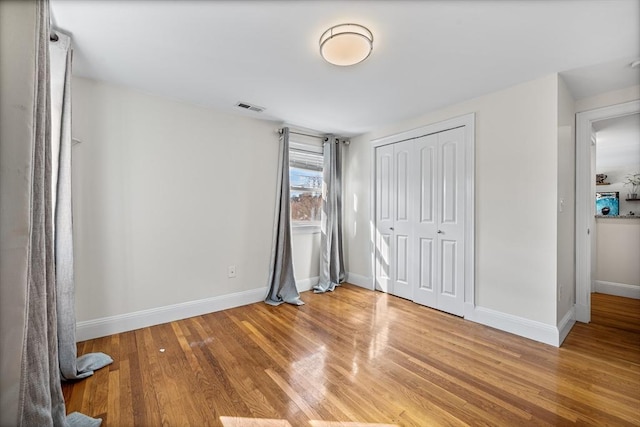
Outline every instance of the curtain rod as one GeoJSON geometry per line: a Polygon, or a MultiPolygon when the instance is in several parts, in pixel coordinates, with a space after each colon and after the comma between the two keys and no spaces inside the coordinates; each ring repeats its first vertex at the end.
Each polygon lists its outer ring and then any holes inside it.
{"type": "MultiPolygon", "coordinates": [[[[328,137],[327,136],[323,136],[313,135],[299,132],[291,131],[290,129],[289,133],[292,134],[305,136],[314,138],[323,139],[323,141],[328,141],[328,137]]],[[[342,142],[347,145],[349,145],[351,140],[345,139],[334,138],[339,142],[342,142]]],[[[279,128],[275,130],[280,136],[282,133],[282,128],[279,128]]]]}
{"type": "MultiPolygon", "coordinates": [[[[328,140],[328,137],[324,136],[313,135],[300,132],[291,131],[291,129],[289,132],[290,134],[294,134],[304,136],[326,140],[328,140]]],[[[276,132],[281,135],[282,133],[282,129],[280,128],[275,130],[277,131],[276,132]]]]}

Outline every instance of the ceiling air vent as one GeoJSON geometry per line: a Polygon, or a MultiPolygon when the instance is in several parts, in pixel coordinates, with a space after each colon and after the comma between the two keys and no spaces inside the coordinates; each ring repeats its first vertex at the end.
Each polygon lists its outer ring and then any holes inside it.
{"type": "Polygon", "coordinates": [[[259,113],[264,111],[265,109],[266,108],[254,105],[244,102],[238,102],[236,105],[237,107],[259,113]]]}

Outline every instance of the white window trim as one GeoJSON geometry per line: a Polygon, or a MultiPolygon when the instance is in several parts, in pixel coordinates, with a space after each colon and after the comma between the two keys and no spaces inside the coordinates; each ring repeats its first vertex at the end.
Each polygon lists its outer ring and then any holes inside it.
{"type": "Polygon", "coordinates": [[[292,234],[296,235],[301,234],[317,234],[321,232],[321,224],[295,224],[292,222],[291,226],[291,230],[292,234]]]}

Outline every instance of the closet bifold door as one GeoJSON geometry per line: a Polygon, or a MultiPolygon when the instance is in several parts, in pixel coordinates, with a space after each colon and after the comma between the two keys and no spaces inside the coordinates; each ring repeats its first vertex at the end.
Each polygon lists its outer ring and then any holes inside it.
{"type": "Polygon", "coordinates": [[[416,278],[414,296],[414,301],[420,304],[435,308],[437,308],[438,280],[437,268],[438,208],[438,137],[436,133],[416,139],[417,181],[418,181],[415,208],[415,215],[416,219],[413,230],[415,259],[414,268],[416,272],[416,278]]]}
{"type": "Polygon", "coordinates": [[[460,316],[464,315],[464,260],[465,167],[464,126],[376,148],[376,208],[375,263],[376,289],[434,308],[460,316]]]}
{"type": "Polygon", "coordinates": [[[464,191],[465,186],[464,157],[464,128],[458,128],[422,137],[416,140],[417,176],[419,190],[415,196],[416,200],[414,231],[415,273],[417,279],[415,283],[414,301],[418,303],[460,316],[464,314],[464,191]]]}
{"type": "Polygon", "coordinates": [[[392,254],[393,270],[393,294],[400,297],[413,300],[414,271],[413,267],[413,226],[414,218],[415,168],[414,140],[393,144],[394,165],[393,206],[393,244],[394,250],[392,254]]]}
{"type": "Polygon", "coordinates": [[[438,223],[437,238],[438,250],[436,262],[438,266],[437,279],[438,286],[437,309],[460,316],[464,316],[465,246],[465,169],[464,128],[458,128],[438,133],[438,140],[439,170],[438,177],[439,181],[438,190],[438,223]]]}
{"type": "Polygon", "coordinates": [[[412,263],[413,241],[412,232],[413,224],[414,165],[415,161],[413,140],[376,148],[376,226],[376,288],[385,292],[407,299],[413,300],[413,272],[412,263]]]}
{"type": "Polygon", "coordinates": [[[393,210],[394,204],[393,185],[394,167],[393,145],[387,145],[376,148],[375,182],[376,194],[375,204],[376,208],[375,250],[375,285],[376,289],[384,292],[393,293],[393,279],[394,275],[392,257],[394,251],[393,238],[394,225],[393,218],[394,214],[393,210]]]}

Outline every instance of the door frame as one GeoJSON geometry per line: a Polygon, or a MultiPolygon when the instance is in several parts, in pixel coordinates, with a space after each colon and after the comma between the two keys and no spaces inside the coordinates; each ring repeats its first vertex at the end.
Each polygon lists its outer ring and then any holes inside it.
{"type": "Polygon", "coordinates": [[[640,113],[640,100],[628,102],[581,112],[576,114],[576,195],[575,242],[576,254],[575,271],[576,285],[575,294],[576,320],[585,323],[589,323],[591,318],[592,262],[591,245],[596,233],[590,229],[595,215],[595,181],[591,176],[591,138],[593,123],[602,120],[640,113]]]}
{"type": "Polygon", "coordinates": [[[465,153],[465,216],[464,220],[465,232],[465,262],[464,299],[465,303],[464,318],[475,310],[475,175],[475,113],[470,113],[424,126],[371,140],[370,145],[371,170],[370,183],[370,193],[371,197],[370,212],[371,235],[370,240],[371,269],[372,277],[371,289],[376,291],[375,260],[377,226],[375,213],[376,205],[376,148],[381,146],[418,138],[423,136],[457,128],[464,127],[465,131],[464,139],[465,153]]]}

